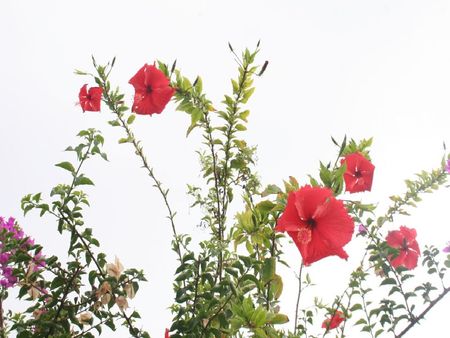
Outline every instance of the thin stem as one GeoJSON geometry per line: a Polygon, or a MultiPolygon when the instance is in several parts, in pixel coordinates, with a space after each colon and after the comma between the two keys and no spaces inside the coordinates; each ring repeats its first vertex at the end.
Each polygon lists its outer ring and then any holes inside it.
{"type": "MultiPolygon", "coordinates": [[[[226,298],[224,302],[208,320],[207,324],[203,327],[202,336],[203,338],[206,331],[213,321],[223,310],[226,306],[231,300],[233,298],[234,294],[233,292],[230,292],[229,296],[226,298]]],[[[236,288],[238,288],[243,278],[248,272],[250,268],[250,266],[238,279],[236,284],[236,288]]]]}
{"type": "Polygon", "coordinates": [[[299,308],[300,300],[302,289],[302,271],[304,265],[302,261],[299,271],[298,280],[298,292],[296,306],[295,311],[294,330],[294,334],[296,334],[297,333],[298,317],[299,308]]]}
{"type": "MultiPolygon", "coordinates": [[[[230,119],[226,134],[226,142],[223,149],[225,158],[224,157],[223,166],[222,197],[221,199],[222,211],[219,215],[219,226],[218,233],[219,237],[218,239],[220,244],[222,244],[224,237],[226,216],[228,204],[228,189],[230,176],[229,178],[229,162],[231,158],[230,150],[231,150],[232,135],[235,123],[235,118],[239,109],[239,102],[242,98],[245,83],[247,79],[249,63],[245,63],[244,67],[240,66],[243,72],[236,95],[235,93],[234,103],[230,115],[230,119]]],[[[218,259],[218,271],[219,279],[221,279],[222,273],[222,260],[223,262],[222,252],[220,252],[218,259]]]]}
{"type": "Polygon", "coordinates": [[[176,245],[176,250],[181,262],[182,257],[181,250],[181,246],[179,242],[179,238],[177,233],[174,221],[175,214],[172,210],[169,203],[167,196],[169,190],[164,190],[160,181],[156,177],[153,171],[153,169],[148,163],[145,155],[143,151],[143,147],[139,145],[139,142],[135,138],[134,134],[124,120],[122,114],[117,114],[118,118],[122,126],[125,130],[128,136],[132,141],[133,146],[135,147],[136,153],[141,159],[144,167],[148,172],[149,176],[151,177],[154,182],[154,185],[158,190],[163,198],[166,208],[168,212],[168,217],[170,221],[174,238],[176,245]]]}
{"type": "MultiPolygon", "coordinates": [[[[349,296],[347,292],[346,293],[347,298],[348,296],[348,301],[346,306],[345,308],[346,310],[350,307],[351,303],[352,295],[353,297],[353,291],[349,296]]],[[[341,331],[341,338],[345,338],[344,333],[347,322],[348,321],[344,320],[341,331]]],[[[336,315],[337,309],[336,309],[333,314],[333,318],[336,315]]]]}
{"type": "Polygon", "coordinates": [[[200,271],[201,257],[199,256],[198,260],[194,263],[196,266],[195,278],[194,287],[194,297],[192,305],[192,315],[195,316],[196,307],[198,298],[198,289],[200,277],[200,271]]]}
{"type": "Polygon", "coordinates": [[[4,292],[3,287],[0,292],[0,337],[4,337],[5,336],[4,327],[3,308],[3,294],[4,292]]]}
{"type": "Polygon", "coordinates": [[[93,141],[93,139],[89,139],[89,142],[86,150],[84,154],[81,158],[78,166],[74,174],[73,175],[73,179],[72,181],[66,197],[63,202],[61,209],[64,209],[67,205],[69,201],[70,194],[71,194],[75,186],[75,182],[81,169],[81,168],[85,161],[89,156],[89,155],[93,141]]]}
{"type": "Polygon", "coordinates": [[[436,299],[431,302],[430,303],[426,309],[425,307],[424,311],[416,317],[415,318],[411,320],[410,324],[399,334],[394,336],[397,338],[400,338],[404,336],[410,329],[422,319],[423,319],[428,312],[440,301],[445,297],[450,290],[450,287],[444,290],[436,299]]]}
{"type": "MultiPolygon", "coordinates": [[[[217,158],[216,153],[214,147],[214,141],[212,135],[212,130],[208,114],[206,109],[205,118],[205,129],[207,136],[207,140],[209,145],[213,163],[214,188],[216,196],[217,202],[217,216],[216,214],[218,225],[218,238],[221,245],[222,235],[221,231],[224,227],[223,223],[224,221],[224,217],[222,217],[220,197],[220,179],[218,173],[217,158]]],[[[221,247],[219,250],[217,275],[219,278],[220,282],[222,278],[223,260],[223,253],[221,247]]]]}
{"type": "Polygon", "coordinates": [[[81,241],[84,247],[88,254],[89,255],[96,266],[99,273],[101,274],[102,278],[106,278],[106,276],[103,271],[93,253],[90,248],[90,246],[76,228],[76,225],[70,222],[67,218],[63,213],[61,209],[60,211],[59,209],[60,215],[58,218],[62,219],[69,225],[71,229],[81,241]]]}
{"type": "MultiPolygon", "coordinates": [[[[176,228],[174,221],[175,214],[172,210],[168,201],[168,190],[164,190],[160,181],[156,177],[153,171],[153,168],[149,165],[140,142],[136,140],[134,134],[126,122],[123,117],[123,113],[120,112],[119,107],[119,103],[112,100],[110,93],[106,92],[105,91],[104,96],[105,101],[114,114],[115,114],[120,122],[121,127],[125,130],[128,138],[133,145],[134,146],[136,155],[142,160],[143,166],[147,171],[154,183],[154,185],[158,190],[163,198],[164,203],[166,208],[168,212],[168,217],[170,221],[174,239],[175,243],[175,249],[177,253],[178,257],[180,261],[182,260],[181,247],[180,241],[177,233],[176,228]]],[[[106,79],[102,79],[103,81],[103,88],[106,88],[106,79]]]]}
{"type": "Polygon", "coordinates": [[[400,211],[401,207],[409,204],[407,203],[417,195],[417,194],[425,192],[429,189],[436,184],[442,184],[441,180],[445,180],[447,176],[447,171],[446,173],[445,168],[441,167],[438,172],[437,176],[435,178],[421,184],[413,191],[409,190],[405,193],[403,198],[395,201],[393,206],[389,207],[384,216],[381,217],[382,221],[376,225],[376,230],[378,231],[386,221],[393,221],[393,217],[396,213],[400,211]]]}
{"type": "MultiPolygon", "coordinates": [[[[54,317],[53,321],[56,325],[59,316],[64,306],[64,303],[67,297],[71,290],[71,288],[73,283],[80,271],[81,267],[79,266],[71,277],[67,284],[65,289],[59,306],[54,317]]],[[[52,326],[48,332],[46,336],[47,338],[51,335],[52,335],[54,330],[54,326],[52,326]]]]}
{"type": "MultiPolygon", "coordinates": [[[[270,308],[270,296],[271,280],[269,280],[268,284],[267,282],[266,293],[266,309],[269,310],[270,308]]],[[[271,242],[271,246],[270,250],[271,258],[275,257],[276,244],[276,240],[275,233],[272,234],[271,242]]]]}
{"type": "Polygon", "coordinates": [[[98,324],[92,326],[76,335],[72,338],[84,337],[86,333],[88,333],[90,331],[99,327],[109,320],[109,318],[101,320],[98,324]]]}
{"type": "Polygon", "coordinates": [[[368,326],[370,330],[369,332],[372,338],[374,338],[373,330],[372,329],[371,318],[368,312],[367,305],[366,301],[364,296],[365,292],[361,292],[360,294],[362,299],[364,313],[365,313],[368,325],[368,326]]]}

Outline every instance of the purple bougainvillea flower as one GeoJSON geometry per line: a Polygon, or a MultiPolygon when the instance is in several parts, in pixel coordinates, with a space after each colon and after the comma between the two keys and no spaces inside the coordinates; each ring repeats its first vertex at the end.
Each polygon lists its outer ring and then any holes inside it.
{"type": "MultiPolygon", "coordinates": [[[[24,252],[28,252],[34,244],[34,240],[29,237],[25,236],[24,232],[13,217],[10,217],[6,222],[4,217],[0,217],[0,286],[4,288],[9,288],[15,286],[19,280],[14,274],[14,269],[17,262],[14,256],[22,251],[24,252]],[[7,241],[15,241],[16,247],[12,250],[7,250],[7,241]]],[[[30,265],[34,272],[46,266],[45,255],[44,257],[40,251],[33,256],[32,254],[32,262],[30,265]]]]}
{"type": "Polygon", "coordinates": [[[445,168],[448,174],[449,173],[450,175],[450,159],[448,160],[447,161],[446,168],[445,168]]]}
{"type": "Polygon", "coordinates": [[[447,246],[443,248],[445,249],[441,250],[446,253],[450,253],[450,240],[448,243],[447,241],[447,246]]]}
{"type": "Polygon", "coordinates": [[[359,224],[358,229],[358,233],[363,236],[367,234],[368,230],[367,229],[363,224],[359,224]]]}

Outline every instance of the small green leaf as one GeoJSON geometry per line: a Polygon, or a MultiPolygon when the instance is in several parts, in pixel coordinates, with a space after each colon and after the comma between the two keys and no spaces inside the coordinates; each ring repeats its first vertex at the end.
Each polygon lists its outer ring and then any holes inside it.
{"type": "Polygon", "coordinates": [[[129,125],[133,123],[136,117],[136,116],[135,114],[131,114],[128,118],[127,120],[127,124],[129,125]]]}
{"type": "Polygon", "coordinates": [[[380,285],[391,285],[391,284],[395,285],[397,284],[395,279],[393,278],[387,278],[383,280],[380,285]]]}
{"type": "Polygon", "coordinates": [[[79,176],[75,181],[75,186],[84,185],[94,185],[94,183],[88,178],[84,176],[79,176]]]}
{"type": "Polygon", "coordinates": [[[243,125],[242,124],[238,124],[235,126],[236,130],[240,131],[244,131],[248,129],[243,125]]]}
{"type": "Polygon", "coordinates": [[[273,317],[270,321],[270,323],[275,325],[278,324],[283,324],[288,322],[289,320],[288,316],[284,314],[278,313],[273,316],[273,317]]]}
{"type": "Polygon", "coordinates": [[[271,184],[266,187],[266,188],[261,194],[262,197],[265,197],[272,194],[277,194],[282,192],[282,190],[277,186],[273,184],[271,184]]]}
{"type": "Polygon", "coordinates": [[[62,168],[69,171],[73,173],[75,172],[75,169],[73,165],[69,162],[62,162],[54,165],[61,168],[62,168]]]}

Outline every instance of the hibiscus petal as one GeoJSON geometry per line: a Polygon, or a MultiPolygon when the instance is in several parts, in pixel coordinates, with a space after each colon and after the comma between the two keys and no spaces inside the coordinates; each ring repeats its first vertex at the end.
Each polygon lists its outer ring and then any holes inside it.
{"type": "Polygon", "coordinates": [[[174,89],[168,86],[161,88],[155,88],[151,94],[153,100],[154,108],[154,112],[157,113],[161,113],[164,109],[168,102],[169,102],[175,91],[174,89]]]}
{"type": "Polygon", "coordinates": [[[417,265],[418,259],[419,254],[413,251],[408,251],[405,258],[404,263],[403,265],[409,270],[410,270],[414,269],[417,265]]]}
{"type": "Polygon", "coordinates": [[[391,247],[396,248],[401,248],[403,244],[403,241],[404,237],[400,231],[389,231],[387,236],[386,239],[387,244],[391,247]]]}
{"type": "Polygon", "coordinates": [[[406,238],[408,242],[412,241],[416,239],[417,233],[415,229],[412,229],[405,226],[401,226],[400,229],[400,231],[404,238],[406,238]]]}
{"type": "Polygon", "coordinates": [[[312,187],[308,185],[306,185],[294,193],[296,196],[295,205],[297,209],[299,217],[304,221],[306,221],[314,216],[318,207],[326,202],[328,198],[332,197],[333,195],[332,191],[327,188],[312,187]]]}
{"type": "Polygon", "coordinates": [[[169,86],[169,81],[163,72],[159,70],[159,69],[152,65],[147,65],[147,67],[145,73],[145,83],[147,86],[151,86],[153,90],[157,89],[158,88],[164,88],[169,86]]]}
{"type": "Polygon", "coordinates": [[[294,192],[290,192],[287,199],[287,204],[285,209],[282,215],[278,220],[275,229],[277,231],[298,231],[300,224],[300,218],[298,214],[297,209],[295,205],[295,201],[296,197],[294,192]]]}
{"type": "Polygon", "coordinates": [[[295,236],[296,232],[288,232],[291,236],[294,242],[297,246],[300,251],[305,265],[309,265],[323,258],[330,256],[336,255],[344,259],[348,258],[347,253],[340,247],[333,246],[331,243],[322,237],[315,235],[314,231],[310,242],[306,244],[303,243],[298,240],[297,236],[295,236]]]}
{"type": "Polygon", "coordinates": [[[324,238],[329,242],[331,246],[337,247],[341,247],[347,244],[351,239],[355,228],[353,219],[348,214],[342,201],[339,201],[333,198],[328,203],[328,207],[321,217],[316,219],[317,224],[313,230],[314,235],[324,238]]]}
{"type": "Polygon", "coordinates": [[[418,244],[416,240],[414,240],[408,244],[408,247],[409,251],[412,251],[418,254],[419,256],[420,254],[420,249],[418,244]]]}
{"type": "Polygon", "coordinates": [[[144,66],[140,68],[136,74],[129,80],[129,84],[133,85],[134,89],[135,87],[136,92],[145,92],[147,88],[145,81],[145,71],[147,67],[149,67],[146,63],[144,66]]]}
{"type": "Polygon", "coordinates": [[[402,250],[401,250],[399,254],[395,259],[391,260],[391,257],[389,257],[390,262],[393,267],[396,268],[403,265],[404,267],[404,262],[407,254],[406,251],[402,250]]]}

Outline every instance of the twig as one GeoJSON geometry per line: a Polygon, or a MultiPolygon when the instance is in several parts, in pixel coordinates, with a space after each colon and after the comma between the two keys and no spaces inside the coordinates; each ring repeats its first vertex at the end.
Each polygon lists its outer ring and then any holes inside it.
{"type": "MultiPolygon", "coordinates": [[[[72,284],[80,271],[81,267],[79,266],[74,273],[68,282],[64,291],[64,293],[59,306],[56,312],[55,316],[53,320],[54,324],[56,325],[59,316],[64,306],[64,303],[69,293],[72,286],[72,284]]],[[[56,326],[52,326],[48,332],[46,336],[48,338],[52,333],[53,335],[54,327],[56,326]]]]}
{"type": "Polygon", "coordinates": [[[302,289],[302,271],[304,265],[302,261],[299,271],[298,280],[299,281],[298,285],[298,292],[296,306],[295,314],[294,327],[294,334],[296,334],[297,333],[298,317],[299,306],[302,289]]]}
{"type": "Polygon", "coordinates": [[[400,338],[404,336],[413,326],[419,322],[419,320],[423,319],[428,312],[441,300],[445,297],[450,290],[450,287],[445,289],[443,293],[442,293],[434,300],[433,300],[423,312],[413,319],[412,319],[410,323],[400,334],[394,336],[397,338],[400,338]]]}

